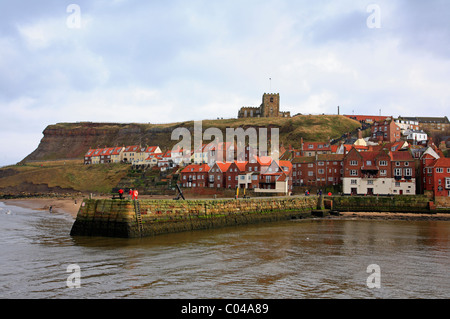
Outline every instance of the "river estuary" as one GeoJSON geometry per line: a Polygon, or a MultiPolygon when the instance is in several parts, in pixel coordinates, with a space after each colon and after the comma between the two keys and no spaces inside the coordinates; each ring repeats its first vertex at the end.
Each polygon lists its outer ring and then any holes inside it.
{"type": "Polygon", "coordinates": [[[450,299],[450,221],[414,221],[331,219],[298,220],[225,229],[174,234],[140,239],[74,238],[69,235],[74,219],[69,214],[38,211],[0,203],[0,298],[48,299],[123,298],[143,299],[253,298],[272,299],[339,298],[383,298],[388,299],[405,298],[450,299]],[[368,287],[368,278],[380,287],[368,287]],[[379,266],[378,271],[372,272],[373,265],[379,266]],[[78,275],[79,281],[73,279],[73,274],[78,275]]]}

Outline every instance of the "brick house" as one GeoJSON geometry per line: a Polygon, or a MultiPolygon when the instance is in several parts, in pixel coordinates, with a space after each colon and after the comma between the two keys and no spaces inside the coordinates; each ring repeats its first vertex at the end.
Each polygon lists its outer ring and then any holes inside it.
{"type": "MultiPolygon", "coordinates": [[[[331,154],[332,152],[330,144],[327,142],[304,142],[302,137],[301,140],[300,156],[313,156],[321,154],[331,154]]],[[[295,152],[295,156],[297,156],[298,152],[295,152]]]]}
{"type": "Polygon", "coordinates": [[[311,157],[297,157],[292,160],[293,170],[293,181],[295,186],[323,186],[321,187],[336,185],[340,185],[343,171],[343,162],[344,154],[321,154],[311,157]]]}
{"type": "Polygon", "coordinates": [[[318,155],[316,160],[317,176],[316,180],[318,186],[340,185],[342,177],[343,171],[343,164],[344,154],[324,154],[322,155],[318,155]]]}
{"type": "Polygon", "coordinates": [[[239,175],[240,175],[246,172],[245,171],[246,162],[240,162],[234,161],[229,165],[224,177],[225,181],[225,188],[231,188],[233,189],[238,187],[238,181],[239,175]]]}
{"type": "Polygon", "coordinates": [[[225,188],[225,182],[227,174],[228,169],[231,164],[232,163],[217,162],[212,165],[212,166],[209,171],[208,177],[209,187],[214,188],[225,188]]]}
{"type": "Polygon", "coordinates": [[[416,195],[416,176],[415,161],[410,151],[390,151],[392,175],[393,179],[392,194],[397,195],[416,195]]]}
{"type": "Polygon", "coordinates": [[[299,186],[311,186],[315,185],[316,181],[316,161],[315,157],[310,156],[308,157],[295,157],[292,162],[293,168],[293,181],[294,185],[299,186]]]}
{"type": "Polygon", "coordinates": [[[413,195],[416,193],[415,180],[415,163],[414,159],[409,151],[390,151],[387,149],[383,149],[376,151],[359,152],[354,148],[343,158],[343,193],[349,195],[413,195]]]}
{"type": "Polygon", "coordinates": [[[371,139],[375,141],[381,142],[385,141],[386,142],[394,142],[400,140],[401,136],[401,130],[399,126],[395,122],[391,120],[384,120],[386,121],[376,122],[371,127],[371,139]]]}
{"type": "Polygon", "coordinates": [[[183,187],[192,188],[204,188],[208,186],[208,180],[210,167],[206,164],[192,164],[185,167],[181,172],[181,183],[183,187]]]}
{"type": "Polygon", "coordinates": [[[423,192],[431,194],[435,197],[450,197],[450,159],[443,157],[434,147],[428,147],[426,151],[423,154],[420,160],[421,181],[423,192]]]}

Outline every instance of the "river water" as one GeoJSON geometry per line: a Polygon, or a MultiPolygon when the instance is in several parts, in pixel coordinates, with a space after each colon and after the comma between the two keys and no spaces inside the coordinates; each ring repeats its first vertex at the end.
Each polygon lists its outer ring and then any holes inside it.
{"type": "Polygon", "coordinates": [[[356,298],[361,299],[384,298],[388,299],[409,298],[441,299],[450,297],[450,221],[393,221],[338,219],[300,220],[213,230],[173,234],[141,239],[73,238],[69,235],[74,220],[70,215],[32,210],[0,203],[0,298],[57,299],[113,298],[190,299],[216,298],[235,299],[254,299],[356,298]],[[371,283],[378,283],[380,288],[368,288],[368,277],[371,283]],[[376,264],[380,268],[375,272],[368,266],[376,264]],[[77,265],[79,271],[74,273],[70,265],[77,265]],[[68,288],[78,283],[80,288],[68,288]],[[78,274],[79,282],[73,278],[78,274]]]}

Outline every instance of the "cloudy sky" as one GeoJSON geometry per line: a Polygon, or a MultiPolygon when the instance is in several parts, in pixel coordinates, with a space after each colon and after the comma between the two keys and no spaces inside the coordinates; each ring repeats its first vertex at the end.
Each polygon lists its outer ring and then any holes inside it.
{"type": "Polygon", "coordinates": [[[336,114],[338,104],[343,114],[379,114],[397,116],[447,116],[450,104],[450,1],[446,0],[390,0],[384,1],[338,0],[320,1],[298,0],[170,0],[166,1],[118,0],[65,1],[61,0],[15,1],[0,0],[0,119],[1,143],[0,165],[17,163],[37,147],[46,126],[53,123],[85,121],[157,123],[235,117],[241,106],[259,106],[263,92],[280,93],[282,110],[306,114],[336,114]]]}

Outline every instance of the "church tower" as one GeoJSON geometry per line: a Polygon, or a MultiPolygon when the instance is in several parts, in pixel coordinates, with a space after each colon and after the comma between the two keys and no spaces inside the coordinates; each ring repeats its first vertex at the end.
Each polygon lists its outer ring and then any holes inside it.
{"type": "Polygon", "coordinates": [[[275,94],[270,94],[264,93],[262,101],[261,110],[261,117],[279,117],[280,115],[280,97],[279,93],[275,94]]]}

